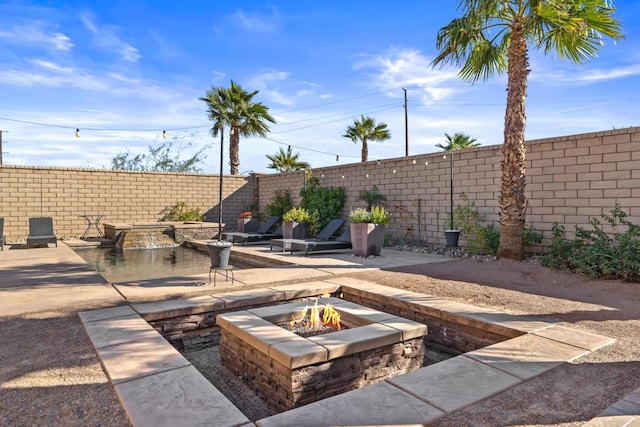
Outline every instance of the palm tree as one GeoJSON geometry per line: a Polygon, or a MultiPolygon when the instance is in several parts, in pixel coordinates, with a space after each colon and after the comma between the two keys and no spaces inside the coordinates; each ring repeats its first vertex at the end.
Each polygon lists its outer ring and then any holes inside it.
{"type": "Polygon", "coordinates": [[[526,218],[525,177],[526,160],[525,133],[526,116],[525,109],[529,68],[528,52],[530,48],[541,49],[547,54],[555,51],[558,56],[579,64],[596,56],[605,35],[615,40],[622,38],[619,21],[613,17],[615,10],[610,0],[577,0],[555,1],[527,0],[459,0],[459,5],[464,14],[439,30],[436,43],[439,53],[431,65],[453,64],[461,67],[459,75],[462,79],[474,83],[480,79],[486,80],[496,74],[507,72],[507,94],[504,135],[501,190],[499,200],[501,230],[498,258],[522,259],[522,235],[526,218]]]}
{"type": "Polygon", "coordinates": [[[292,154],[291,146],[288,146],[286,151],[279,147],[279,152],[273,155],[265,155],[272,162],[267,167],[271,169],[275,169],[279,172],[287,172],[306,169],[310,167],[310,163],[298,160],[300,153],[292,154]]]}
{"type": "Polygon", "coordinates": [[[257,136],[266,136],[270,129],[264,121],[275,123],[275,119],[268,113],[269,108],[261,103],[252,101],[252,98],[260,91],[247,92],[232,80],[229,87],[213,87],[207,90],[205,97],[198,98],[207,104],[208,109],[207,113],[210,120],[214,123],[210,132],[215,137],[219,132],[223,132],[226,125],[230,128],[230,145],[229,150],[231,175],[237,175],[239,166],[239,148],[240,136],[246,137],[257,136]]]}
{"type": "Polygon", "coordinates": [[[480,145],[475,138],[472,138],[468,135],[461,133],[454,133],[453,137],[445,133],[445,135],[447,142],[446,146],[440,143],[435,145],[435,146],[444,150],[445,151],[449,151],[476,147],[480,145]]]}
{"type": "Polygon", "coordinates": [[[391,134],[387,128],[387,124],[383,123],[376,124],[373,118],[362,115],[360,120],[354,120],[354,125],[347,127],[346,132],[343,136],[350,139],[355,143],[361,140],[362,146],[362,162],[367,162],[368,156],[368,141],[383,141],[391,138],[391,134]]]}

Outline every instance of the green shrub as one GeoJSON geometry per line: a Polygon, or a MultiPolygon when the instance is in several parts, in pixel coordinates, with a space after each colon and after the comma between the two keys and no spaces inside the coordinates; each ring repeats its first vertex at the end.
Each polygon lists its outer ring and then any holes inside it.
{"type": "Polygon", "coordinates": [[[390,222],[391,216],[383,207],[375,206],[369,211],[362,208],[357,208],[351,212],[350,217],[350,223],[371,223],[375,224],[386,225],[390,222]]]}
{"type": "Polygon", "coordinates": [[[601,220],[593,217],[590,222],[592,229],[588,230],[577,225],[575,239],[570,241],[564,237],[564,226],[554,223],[553,230],[553,242],[542,260],[542,264],[549,267],[567,270],[584,274],[594,278],[617,279],[629,281],[640,281],[640,227],[626,219],[627,215],[618,205],[608,214],[603,214],[600,218],[614,230],[610,232],[605,231],[601,220]],[[625,231],[618,231],[621,227],[625,231]]]}
{"type": "Polygon", "coordinates": [[[289,191],[283,191],[279,190],[274,193],[274,197],[271,202],[266,205],[265,210],[268,216],[272,216],[283,217],[285,213],[291,209],[292,205],[291,195],[289,191]]]}
{"type": "Polygon", "coordinates": [[[292,221],[303,223],[309,223],[311,219],[311,215],[305,208],[301,207],[293,207],[282,216],[283,220],[287,222],[292,221]]]}
{"type": "Polygon", "coordinates": [[[314,227],[318,230],[324,227],[333,219],[338,218],[341,210],[343,209],[346,198],[346,193],[344,187],[320,187],[320,182],[319,178],[311,176],[309,172],[305,187],[300,191],[301,201],[300,206],[305,208],[313,215],[317,211],[317,223],[312,223],[311,229],[313,234],[314,227]]]}
{"type": "Polygon", "coordinates": [[[189,209],[187,202],[177,202],[175,206],[165,209],[163,217],[162,216],[161,221],[203,221],[203,213],[201,213],[199,208],[189,209]]]}
{"type": "Polygon", "coordinates": [[[359,192],[358,199],[363,201],[367,204],[365,209],[370,212],[373,206],[378,206],[386,204],[387,199],[385,195],[382,195],[375,184],[371,190],[362,190],[359,192]]]}

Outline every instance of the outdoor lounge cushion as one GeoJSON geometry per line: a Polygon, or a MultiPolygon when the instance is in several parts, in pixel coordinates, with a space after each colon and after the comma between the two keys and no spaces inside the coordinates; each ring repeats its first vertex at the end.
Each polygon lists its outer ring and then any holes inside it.
{"type": "Polygon", "coordinates": [[[29,234],[27,237],[27,249],[34,245],[53,243],[57,246],[57,238],[53,230],[53,223],[51,217],[35,217],[33,218],[29,218],[29,234]]]}
{"type": "MultiPolygon", "coordinates": [[[[340,228],[344,224],[345,220],[338,218],[330,221],[315,237],[306,239],[299,239],[306,241],[325,241],[331,239],[334,235],[340,228]]],[[[282,248],[284,252],[284,250],[290,250],[290,243],[294,239],[271,239],[271,251],[274,246],[282,248]]]]}
{"type": "Polygon", "coordinates": [[[309,252],[316,251],[334,250],[343,249],[349,249],[352,247],[350,233],[350,229],[349,228],[336,240],[296,240],[291,242],[291,254],[295,251],[304,251],[306,257],[309,252]]]}

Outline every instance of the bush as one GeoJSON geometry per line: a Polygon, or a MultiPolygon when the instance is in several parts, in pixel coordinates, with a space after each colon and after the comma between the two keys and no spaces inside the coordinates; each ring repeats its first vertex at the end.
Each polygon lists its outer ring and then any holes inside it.
{"type": "Polygon", "coordinates": [[[199,208],[188,209],[189,208],[186,202],[177,202],[175,206],[165,209],[164,214],[161,219],[161,221],[202,221],[204,215],[201,213],[199,208]]]}
{"type": "Polygon", "coordinates": [[[357,208],[351,212],[350,217],[350,223],[371,223],[375,224],[386,225],[390,222],[391,216],[383,207],[373,206],[370,212],[362,208],[357,208]]]}
{"type": "Polygon", "coordinates": [[[307,223],[311,222],[311,216],[309,212],[305,208],[299,207],[293,207],[287,212],[282,216],[283,220],[287,222],[292,221],[303,223],[305,222],[307,223]]]}
{"type": "Polygon", "coordinates": [[[576,235],[574,240],[570,241],[564,238],[564,226],[554,222],[553,230],[553,242],[542,259],[542,264],[549,267],[567,270],[584,274],[594,278],[617,279],[636,282],[640,281],[640,227],[626,219],[627,215],[618,205],[608,214],[603,214],[600,218],[612,228],[612,232],[605,231],[602,222],[597,218],[593,218],[590,222],[592,229],[588,230],[582,227],[576,227],[576,235]],[[625,228],[622,232],[616,231],[620,228],[625,228]]]}
{"type": "Polygon", "coordinates": [[[292,205],[291,195],[289,191],[281,191],[279,190],[274,193],[274,197],[271,202],[266,205],[265,210],[268,216],[276,216],[282,218],[286,212],[291,209],[292,205]]]}
{"type": "Polygon", "coordinates": [[[346,193],[344,187],[319,187],[320,180],[316,177],[309,176],[306,182],[306,186],[301,190],[300,195],[302,199],[300,206],[306,208],[317,219],[316,223],[312,222],[312,235],[314,230],[318,230],[324,227],[333,219],[338,218],[341,210],[343,209],[346,198],[346,193]]]}

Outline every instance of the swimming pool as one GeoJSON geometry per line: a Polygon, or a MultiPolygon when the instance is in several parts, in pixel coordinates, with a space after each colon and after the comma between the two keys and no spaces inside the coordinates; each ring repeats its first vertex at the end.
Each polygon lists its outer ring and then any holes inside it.
{"type": "Polygon", "coordinates": [[[208,253],[184,247],[170,247],[172,248],[138,249],[92,248],[76,248],[75,250],[86,262],[109,282],[113,283],[134,281],[179,276],[185,276],[208,273],[211,264],[208,253]]]}

